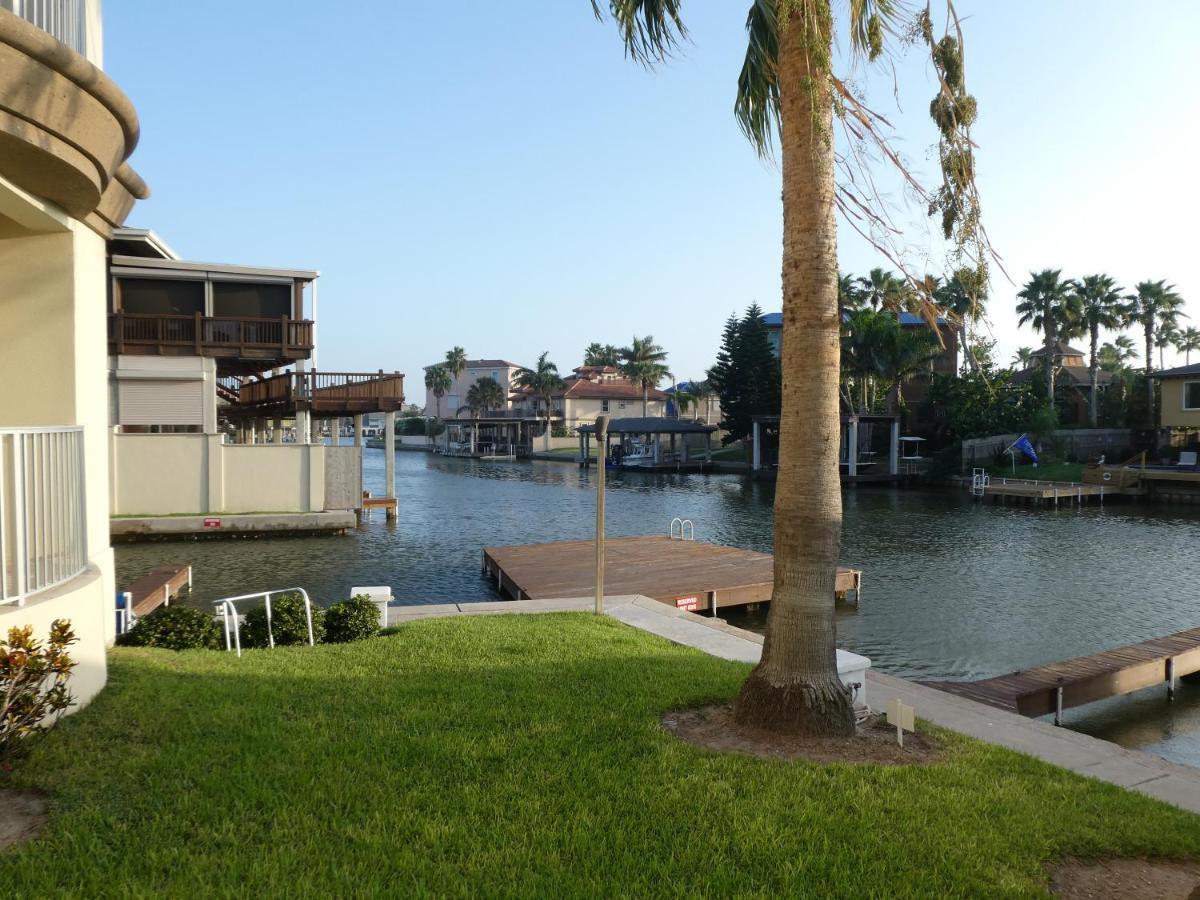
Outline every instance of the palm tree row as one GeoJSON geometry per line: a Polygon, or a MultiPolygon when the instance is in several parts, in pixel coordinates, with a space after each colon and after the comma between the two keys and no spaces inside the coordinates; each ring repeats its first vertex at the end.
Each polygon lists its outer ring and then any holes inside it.
{"type": "MultiPolygon", "coordinates": [[[[1098,385],[1101,360],[1099,337],[1101,329],[1114,330],[1137,325],[1144,335],[1146,390],[1149,424],[1154,425],[1153,349],[1159,348],[1161,369],[1163,349],[1173,346],[1189,358],[1192,350],[1200,351],[1200,332],[1193,328],[1178,330],[1178,318],[1184,317],[1182,297],[1164,280],[1139,282],[1132,293],[1126,294],[1111,276],[1100,274],[1087,275],[1079,279],[1063,279],[1061,270],[1047,269],[1032,275],[1018,294],[1017,310],[1020,325],[1029,324],[1043,335],[1045,385],[1047,398],[1053,403],[1055,384],[1057,344],[1075,337],[1088,336],[1090,343],[1089,376],[1090,385],[1089,418],[1093,428],[1098,423],[1098,385]]],[[[1018,352],[1018,357],[1028,366],[1032,357],[1018,352]]]]}

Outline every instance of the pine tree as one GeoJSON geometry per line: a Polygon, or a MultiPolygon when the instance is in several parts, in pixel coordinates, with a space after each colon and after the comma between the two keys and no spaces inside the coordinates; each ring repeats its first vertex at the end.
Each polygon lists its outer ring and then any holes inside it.
{"type": "Polygon", "coordinates": [[[724,418],[720,424],[725,434],[723,442],[727,444],[748,437],[752,429],[753,417],[757,415],[779,415],[781,403],[781,374],[779,358],[773,352],[761,309],[753,303],[741,319],[733,315],[727,320],[716,364],[707,372],[710,383],[720,399],[724,418]]]}

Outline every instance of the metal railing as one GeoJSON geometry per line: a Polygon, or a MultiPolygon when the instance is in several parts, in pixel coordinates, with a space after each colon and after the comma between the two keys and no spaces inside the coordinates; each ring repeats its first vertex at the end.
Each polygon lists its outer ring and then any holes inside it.
{"type": "Polygon", "coordinates": [[[0,604],[23,604],[28,597],[74,578],[87,568],[87,560],[84,437],[82,427],[30,427],[26,428],[0,428],[0,604]]]}
{"type": "Polygon", "coordinates": [[[240,632],[240,615],[235,604],[242,601],[264,599],[269,648],[275,647],[272,626],[271,596],[295,593],[300,594],[304,602],[309,646],[315,646],[312,618],[311,600],[303,588],[292,588],[261,592],[222,599],[214,602],[217,612],[221,616],[227,652],[236,649],[237,657],[241,657],[240,632]]]}
{"type": "Polygon", "coordinates": [[[81,55],[87,56],[87,33],[86,0],[0,0],[0,8],[7,9],[46,32],[81,55]]]}

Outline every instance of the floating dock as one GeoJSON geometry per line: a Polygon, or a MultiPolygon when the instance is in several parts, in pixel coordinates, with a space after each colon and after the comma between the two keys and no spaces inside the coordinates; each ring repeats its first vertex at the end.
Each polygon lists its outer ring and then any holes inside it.
{"type": "Polygon", "coordinates": [[[972,493],[981,500],[990,498],[995,504],[1010,500],[1031,502],[1037,505],[1082,504],[1095,500],[1102,503],[1105,497],[1116,497],[1121,491],[1098,484],[1012,479],[1001,477],[994,477],[982,484],[976,480],[972,485],[972,493]]]}
{"type": "Polygon", "coordinates": [[[1032,717],[1054,714],[1057,725],[1064,709],[1158,685],[1166,685],[1169,697],[1173,696],[1176,679],[1200,672],[1200,627],[1163,637],[983,680],[966,682],[932,681],[927,685],[988,705],[1032,717]]]}
{"type": "Polygon", "coordinates": [[[192,569],[190,565],[162,565],[133,582],[126,591],[130,596],[130,606],[136,618],[141,618],[160,606],[169,604],[184,588],[190,589],[192,584],[192,569]]]}
{"type": "MultiPolygon", "coordinates": [[[[715,612],[719,609],[770,601],[773,585],[773,558],[770,554],[659,535],[606,539],[605,592],[612,595],[640,594],[683,609],[715,612]]],[[[500,595],[531,600],[591,596],[595,589],[595,556],[593,540],[484,548],[483,571],[495,579],[500,595]]],[[[862,571],[839,566],[835,590],[836,595],[860,597],[862,571]]]]}

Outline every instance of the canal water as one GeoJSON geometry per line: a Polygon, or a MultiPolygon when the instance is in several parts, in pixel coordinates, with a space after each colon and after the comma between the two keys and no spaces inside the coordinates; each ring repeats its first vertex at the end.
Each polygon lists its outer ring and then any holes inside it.
{"type": "MultiPolygon", "coordinates": [[[[839,645],[868,656],[880,670],[911,678],[976,679],[1200,626],[1200,508],[1112,503],[1080,509],[1041,510],[976,504],[966,492],[866,487],[844,492],[843,562],[865,571],[862,606],[839,607],[839,645]]],[[[588,538],[594,526],[594,473],[560,462],[486,462],[397,453],[398,523],[385,523],[381,510],[368,525],[343,537],[249,539],[119,545],[116,552],[119,585],[165,562],[190,562],[194,568],[194,603],[265,589],[302,586],[322,605],[346,598],[353,585],[390,585],[399,603],[495,600],[493,586],[480,573],[483,546],[588,538]]],[[[699,540],[771,552],[773,484],[737,476],[610,473],[607,515],[609,535],[665,533],[672,516],[691,518],[699,540]]],[[[1067,711],[1065,720],[1074,729],[1200,767],[1200,685],[1183,684],[1170,704],[1163,688],[1067,711]]],[[[383,450],[365,450],[365,487],[380,492],[383,482],[383,450]]],[[[725,614],[732,624],[761,631],[766,610],[725,614]]]]}

